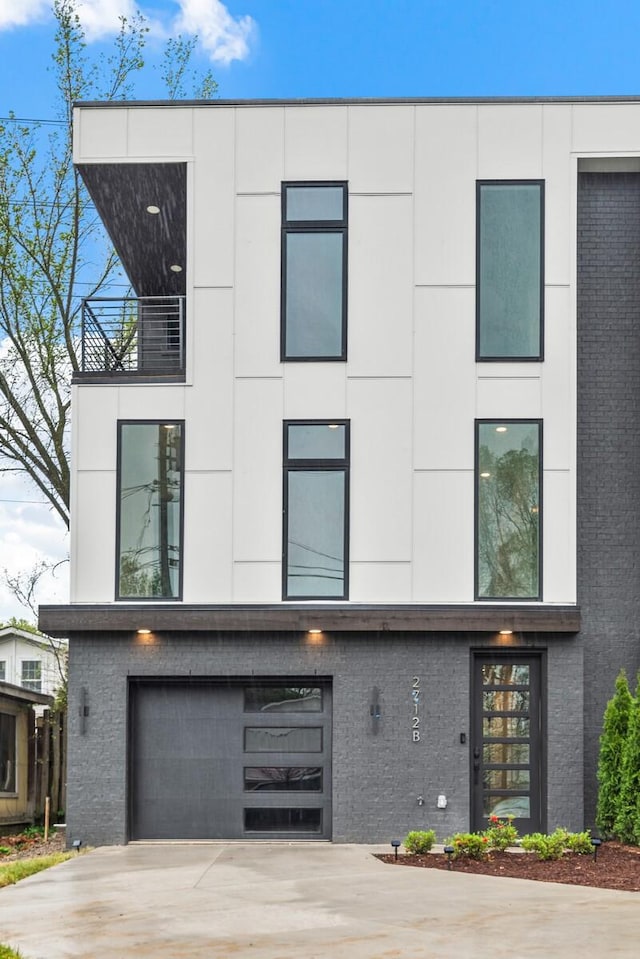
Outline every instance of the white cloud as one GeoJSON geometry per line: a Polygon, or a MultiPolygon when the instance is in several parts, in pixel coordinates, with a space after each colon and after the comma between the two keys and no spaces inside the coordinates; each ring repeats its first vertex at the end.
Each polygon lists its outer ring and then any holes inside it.
{"type": "MultiPolygon", "coordinates": [[[[69,601],[69,566],[65,560],[68,553],[68,535],[64,526],[50,507],[43,504],[43,497],[20,474],[0,474],[0,571],[6,568],[12,576],[29,571],[42,560],[52,563],[63,562],[54,573],[43,576],[37,591],[37,600],[41,603],[65,603],[69,601]]],[[[0,623],[13,616],[31,618],[31,613],[22,607],[0,579],[0,623]]]]}
{"type": "Polygon", "coordinates": [[[233,17],[223,3],[218,0],[177,0],[182,11],[174,21],[175,33],[197,34],[201,45],[213,61],[226,65],[232,61],[245,59],[249,53],[249,40],[255,29],[255,21],[249,16],[233,17]]]}
{"type": "Polygon", "coordinates": [[[77,12],[86,35],[87,41],[96,40],[106,36],[112,36],[119,31],[121,17],[125,17],[130,20],[135,16],[138,5],[132,0],[77,0],[77,12]]]}
{"type": "Polygon", "coordinates": [[[51,5],[50,0],[0,0],[0,30],[21,26],[40,20],[46,19],[50,13],[51,5]]]}

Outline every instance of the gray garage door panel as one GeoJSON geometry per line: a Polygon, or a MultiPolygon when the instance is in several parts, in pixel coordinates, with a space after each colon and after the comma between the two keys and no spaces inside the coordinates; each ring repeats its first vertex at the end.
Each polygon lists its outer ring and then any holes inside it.
{"type": "Polygon", "coordinates": [[[322,687],[320,709],[316,702],[313,711],[287,703],[261,708],[251,705],[253,697],[245,697],[245,686],[201,683],[132,681],[130,685],[130,838],[135,839],[177,840],[290,838],[325,839],[331,836],[331,701],[329,685],[322,687]]]}

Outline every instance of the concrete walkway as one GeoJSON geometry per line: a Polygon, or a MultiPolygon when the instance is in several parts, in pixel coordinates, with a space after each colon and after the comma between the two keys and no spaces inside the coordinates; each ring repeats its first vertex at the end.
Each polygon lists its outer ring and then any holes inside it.
{"type": "Polygon", "coordinates": [[[370,855],[389,848],[322,844],[153,844],[102,848],[0,891],[0,940],[20,949],[27,959],[210,959],[244,957],[267,959],[521,959],[526,957],[600,959],[638,956],[640,939],[640,895],[545,883],[464,875],[453,872],[389,867],[370,855]]]}

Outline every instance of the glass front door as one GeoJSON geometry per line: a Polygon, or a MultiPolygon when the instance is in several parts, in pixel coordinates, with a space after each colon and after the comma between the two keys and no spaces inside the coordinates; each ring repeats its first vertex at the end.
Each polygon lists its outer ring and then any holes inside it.
{"type": "Polygon", "coordinates": [[[473,695],[473,713],[471,753],[472,799],[472,829],[479,830],[486,828],[490,816],[513,817],[515,825],[521,834],[540,830],[542,826],[541,727],[541,665],[540,656],[491,653],[474,656],[473,695]]]}

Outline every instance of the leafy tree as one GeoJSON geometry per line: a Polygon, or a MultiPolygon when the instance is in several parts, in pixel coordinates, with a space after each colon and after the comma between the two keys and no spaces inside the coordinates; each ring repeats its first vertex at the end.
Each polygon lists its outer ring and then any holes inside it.
{"type": "MultiPolygon", "coordinates": [[[[14,115],[0,124],[0,471],[26,474],[67,527],[69,522],[69,482],[68,439],[71,373],[79,368],[78,348],[81,296],[95,296],[115,275],[119,265],[115,253],[104,240],[102,227],[72,161],[72,104],[78,100],[111,100],[132,98],[135,80],[145,66],[144,52],[148,29],[142,15],[122,19],[110,54],[97,59],[89,56],[75,0],[53,0],[56,29],[52,59],[57,91],[57,124],[19,122],[14,115]]],[[[178,37],[168,42],[161,74],[170,98],[186,95],[188,82],[194,83],[194,97],[211,97],[217,88],[210,72],[198,80],[189,66],[197,38],[178,37]]]]}
{"type": "Polygon", "coordinates": [[[620,782],[620,791],[614,825],[614,835],[623,842],[640,844],[640,674],[639,672],[635,698],[632,701],[629,714],[627,731],[622,750],[620,782]]]}
{"type": "Polygon", "coordinates": [[[599,786],[596,820],[597,826],[606,837],[612,835],[619,805],[621,781],[622,759],[633,701],[625,671],[621,670],[616,680],[615,693],[608,703],[604,714],[602,734],[600,738],[600,749],[598,770],[597,774],[599,786]]]}
{"type": "Polygon", "coordinates": [[[482,485],[479,497],[479,523],[480,577],[482,594],[488,596],[535,596],[538,592],[538,456],[526,449],[511,449],[499,456],[483,444],[480,449],[480,471],[491,477],[490,481],[482,485]]]}

